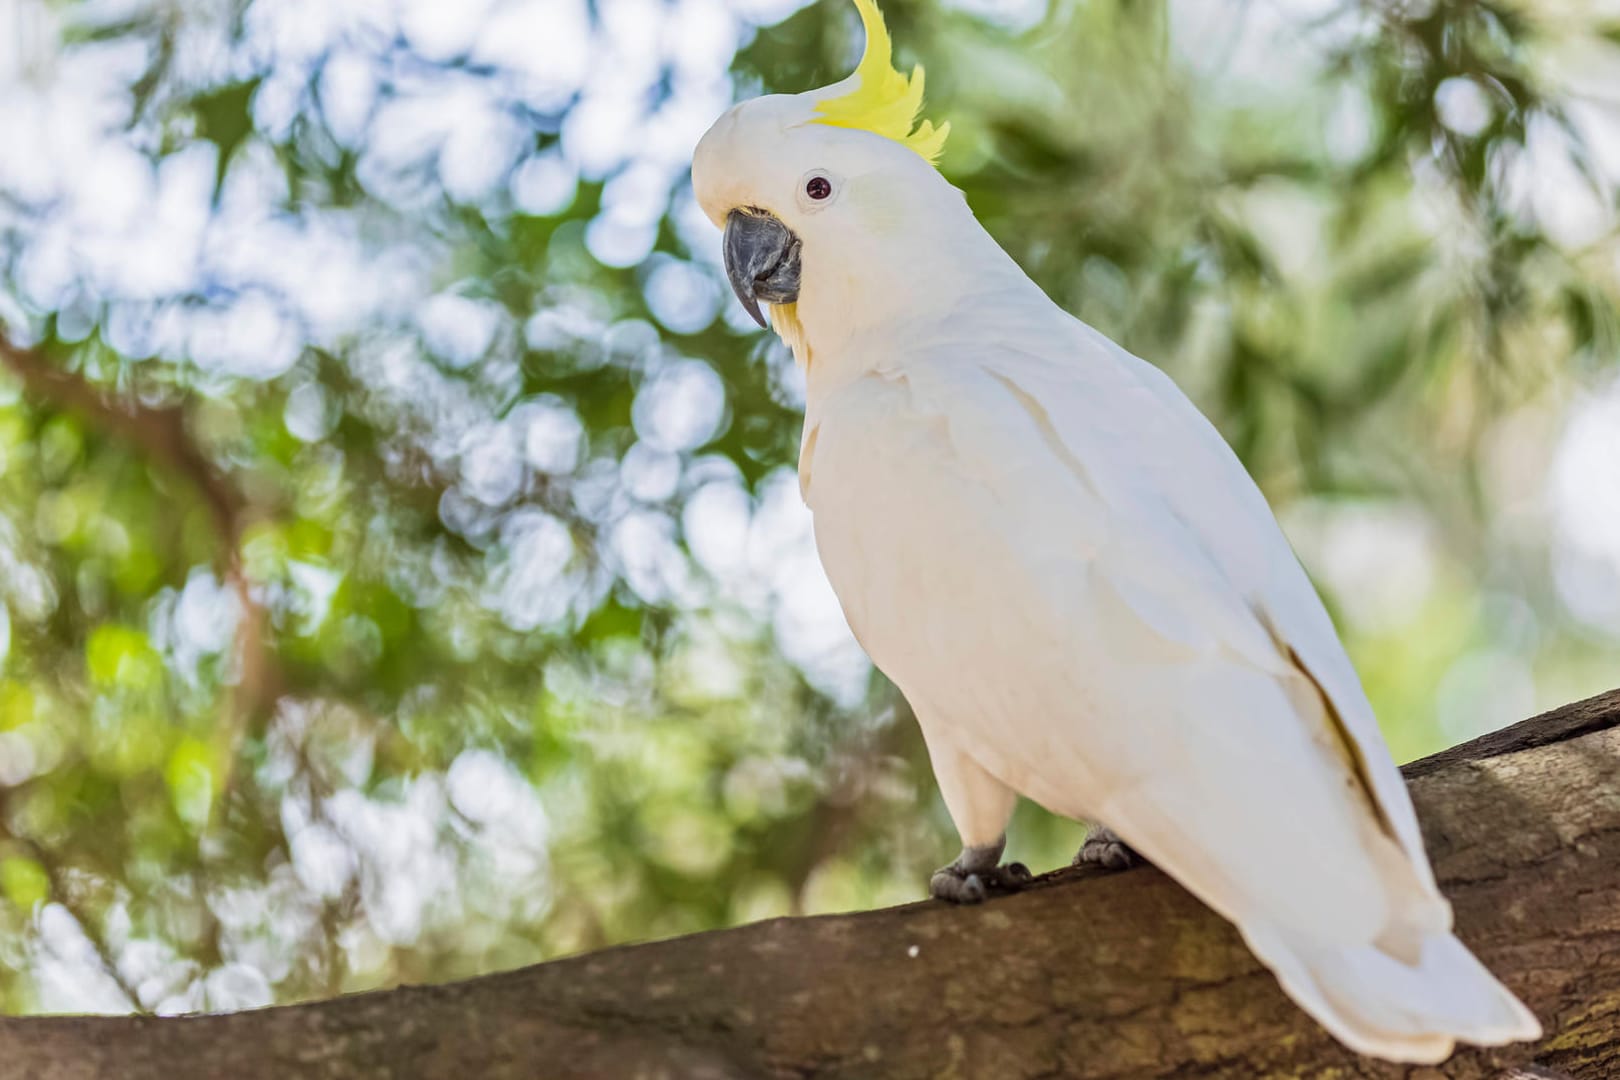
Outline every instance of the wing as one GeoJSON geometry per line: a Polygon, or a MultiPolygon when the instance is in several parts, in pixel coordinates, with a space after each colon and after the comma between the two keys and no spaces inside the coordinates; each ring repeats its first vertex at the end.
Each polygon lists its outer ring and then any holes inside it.
{"type": "MultiPolygon", "coordinates": [[[[1258,488],[1226,441],[1169,377],[1084,324],[1076,327],[1094,350],[1107,352],[1115,362],[1107,367],[1127,394],[1133,382],[1149,395],[1129,415],[1143,418],[1130,458],[1273,637],[1279,650],[1314,683],[1327,704],[1327,718],[1352,756],[1357,775],[1387,825],[1411,859],[1431,892],[1435,886],[1408,791],[1382,737],[1374,712],[1326,610],[1258,488]]],[[[1072,380],[1046,379],[1032,371],[1029,376],[1054,397],[1054,407],[1064,411],[1074,406],[1078,388],[1072,380]]],[[[1091,418],[1095,423],[1126,414],[1107,411],[1091,418]]],[[[1132,438],[1115,423],[1112,436],[1122,442],[1132,438]]],[[[1079,440],[1085,435],[1071,427],[1066,436],[1079,440]]]]}

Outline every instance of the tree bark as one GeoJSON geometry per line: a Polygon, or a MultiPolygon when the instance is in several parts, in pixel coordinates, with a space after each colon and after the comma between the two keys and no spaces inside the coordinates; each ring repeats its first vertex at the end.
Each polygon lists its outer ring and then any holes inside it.
{"type": "Polygon", "coordinates": [[[869,913],[779,920],[649,944],[607,950],[450,985],[411,987],[247,1013],[193,1018],[61,1017],[0,1020],[0,1078],[186,1080],[193,1077],[472,1078],[1039,1077],[1620,1077],[1620,690],[1533,719],[1406,769],[1437,873],[1455,908],[1460,936],[1541,1018],[1548,1032],[1542,1044],[1460,1052],[1439,1069],[1403,1068],[1358,1058],[1341,1047],[1287,1000],[1230,926],[1152,867],[1111,874],[1067,870],[1046,876],[1030,891],[966,909],[925,902],[869,913]]]}

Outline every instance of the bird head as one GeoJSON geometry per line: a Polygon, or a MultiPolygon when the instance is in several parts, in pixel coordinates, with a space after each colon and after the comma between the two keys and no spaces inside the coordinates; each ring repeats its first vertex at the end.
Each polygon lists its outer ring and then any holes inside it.
{"type": "Polygon", "coordinates": [[[921,66],[906,76],[892,66],[890,37],[875,0],[854,0],[866,32],[865,52],[853,75],[835,85],[797,95],[771,95],[739,103],[721,116],[699,142],[693,161],[693,187],[704,212],[724,232],[723,251],[728,278],[740,302],[761,326],[766,325],[762,305],[770,306],[774,328],[798,350],[803,340],[799,303],[854,317],[862,305],[905,306],[925,284],[932,243],[954,217],[972,219],[961,196],[934,168],[950,128],[919,119],[925,82],[921,66]]]}

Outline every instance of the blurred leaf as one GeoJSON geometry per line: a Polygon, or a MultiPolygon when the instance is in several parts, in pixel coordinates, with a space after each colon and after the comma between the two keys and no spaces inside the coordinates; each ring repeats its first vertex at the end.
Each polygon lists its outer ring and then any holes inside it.
{"type": "Polygon", "coordinates": [[[0,891],[10,903],[22,911],[30,912],[50,899],[50,880],[46,869],[32,858],[13,855],[0,858],[0,891]]]}
{"type": "Polygon", "coordinates": [[[195,830],[206,825],[211,815],[215,788],[215,778],[213,768],[213,753],[208,744],[199,739],[188,736],[178,741],[169,755],[164,770],[164,778],[174,810],[181,820],[195,830]]]}
{"type": "Polygon", "coordinates": [[[189,106],[197,118],[199,136],[215,144],[217,150],[215,194],[216,201],[232,158],[253,128],[251,102],[262,80],[255,78],[243,82],[227,85],[192,98],[189,106]]]}
{"type": "Polygon", "coordinates": [[[0,731],[13,730],[33,720],[36,714],[34,689],[28,684],[17,680],[0,680],[0,731]]]}
{"type": "Polygon", "coordinates": [[[118,624],[104,624],[92,630],[85,647],[86,666],[92,680],[103,687],[141,691],[155,688],[163,679],[163,667],[161,658],[151,645],[146,635],[139,630],[118,624]]]}

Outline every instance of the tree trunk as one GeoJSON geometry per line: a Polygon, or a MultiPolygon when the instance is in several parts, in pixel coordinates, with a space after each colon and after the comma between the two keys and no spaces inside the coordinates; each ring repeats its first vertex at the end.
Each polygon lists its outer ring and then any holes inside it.
{"type": "Polygon", "coordinates": [[[0,1020],[0,1078],[178,1080],[196,1077],[463,1077],[481,1080],[540,1077],[996,1077],[1480,1077],[1620,1077],[1620,690],[1539,717],[1407,767],[1435,870],[1455,906],[1460,936],[1541,1017],[1549,1035],[1540,1045],[1463,1051],[1439,1069],[1395,1068],[1346,1052],[1286,999],[1229,926],[1154,868],[1110,874],[1060,870],[1027,892],[966,909],[927,902],[861,914],[789,919],[585,955],[451,985],[404,988],[247,1013],[193,1018],[59,1017],[0,1020]]]}

